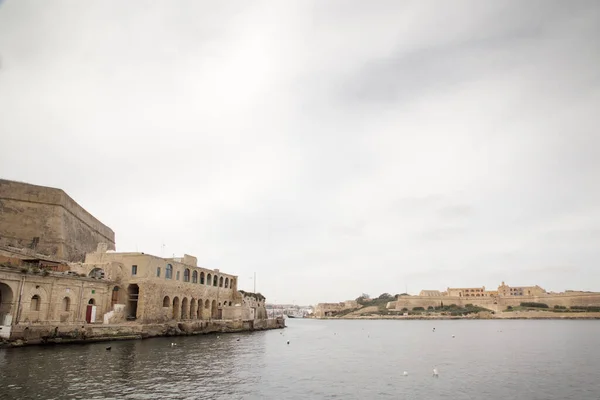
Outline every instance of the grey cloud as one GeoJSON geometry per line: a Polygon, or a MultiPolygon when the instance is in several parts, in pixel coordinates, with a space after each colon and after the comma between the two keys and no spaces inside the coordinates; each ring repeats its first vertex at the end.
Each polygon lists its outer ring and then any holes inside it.
{"type": "Polygon", "coordinates": [[[502,279],[520,284],[539,284],[549,290],[576,288],[600,290],[597,247],[600,207],[597,113],[600,103],[599,5],[596,1],[466,2],[300,2],[176,2],[162,3],[90,1],[76,5],[56,0],[41,3],[24,0],[0,4],[0,138],[6,151],[0,158],[1,177],[62,188],[117,233],[117,248],[158,254],[196,254],[200,264],[240,275],[240,288],[252,288],[249,278],[256,271],[258,287],[271,300],[310,303],[356,298],[360,293],[399,293],[466,285],[494,287],[502,279]]]}

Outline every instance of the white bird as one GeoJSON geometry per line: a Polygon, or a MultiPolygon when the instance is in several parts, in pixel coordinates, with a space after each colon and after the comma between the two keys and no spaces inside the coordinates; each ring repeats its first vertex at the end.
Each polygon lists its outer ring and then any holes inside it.
{"type": "Polygon", "coordinates": [[[439,376],[437,368],[433,368],[433,377],[439,377],[439,376]]]}
{"type": "Polygon", "coordinates": [[[408,372],[406,371],[404,371],[403,374],[403,376],[408,376],[408,372]]]}

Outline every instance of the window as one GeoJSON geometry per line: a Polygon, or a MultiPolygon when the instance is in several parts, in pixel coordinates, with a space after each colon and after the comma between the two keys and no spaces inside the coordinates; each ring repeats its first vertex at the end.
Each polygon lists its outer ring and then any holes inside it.
{"type": "Polygon", "coordinates": [[[172,279],[173,277],[173,268],[171,264],[167,264],[166,268],[165,277],[167,279],[172,279]]]}
{"type": "Polygon", "coordinates": [[[176,274],[176,280],[180,280],[180,271],[177,271],[176,274]]]}
{"type": "Polygon", "coordinates": [[[205,282],[205,276],[204,272],[201,272],[200,275],[200,284],[204,284],[205,282]]]}
{"type": "Polygon", "coordinates": [[[39,295],[34,295],[31,300],[30,306],[30,310],[33,311],[39,311],[40,309],[40,307],[41,299],[39,295]]]}
{"type": "Polygon", "coordinates": [[[161,267],[157,267],[156,274],[157,277],[160,277],[161,273],[161,267]]]}
{"type": "Polygon", "coordinates": [[[190,280],[190,270],[186,268],[184,271],[184,282],[189,282],[190,280]]]}
{"type": "Polygon", "coordinates": [[[137,275],[137,265],[132,265],[131,270],[131,275],[137,275]]]}
{"type": "Polygon", "coordinates": [[[197,271],[193,271],[192,276],[192,283],[197,283],[198,281],[198,273],[197,271]]]}
{"type": "Polygon", "coordinates": [[[69,310],[70,312],[70,298],[68,297],[64,297],[62,303],[62,311],[68,312],[69,310]]]}

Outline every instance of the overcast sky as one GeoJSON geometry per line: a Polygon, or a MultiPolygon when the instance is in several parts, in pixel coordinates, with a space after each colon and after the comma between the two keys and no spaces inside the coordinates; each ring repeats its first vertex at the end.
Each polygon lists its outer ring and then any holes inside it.
{"type": "Polygon", "coordinates": [[[600,4],[596,1],[254,1],[8,1],[0,2],[0,177],[64,189],[76,201],[116,232],[117,251],[140,251],[167,256],[196,255],[200,265],[239,275],[239,289],[252,290],[252,273],[257,272],[257,289],[271,301],[310,304],[354,299],[364,292],[373,296],[460,286],[540,285],[548,290],[580,289],[600,291],[600,4]]]}

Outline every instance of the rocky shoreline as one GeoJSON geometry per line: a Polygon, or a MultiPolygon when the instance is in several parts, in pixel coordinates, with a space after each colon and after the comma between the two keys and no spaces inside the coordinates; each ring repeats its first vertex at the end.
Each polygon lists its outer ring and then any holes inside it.
{"type": "Polygon", "coordinates": [[[538,320],[542,319],[547,320],[600,320],[600,312],[582,313],[566,313],[544,312],[533,311],[535,312],[506,312],[493,314],[489,313],[482,313],[465,316],[435,315],[410,315],[406,316],[400,315],[349,315],[337,317],[322,317],[314,319],[333,320],[480,320],[484,319],[489,320],[511,320],[534,319],[538,320]]]}

